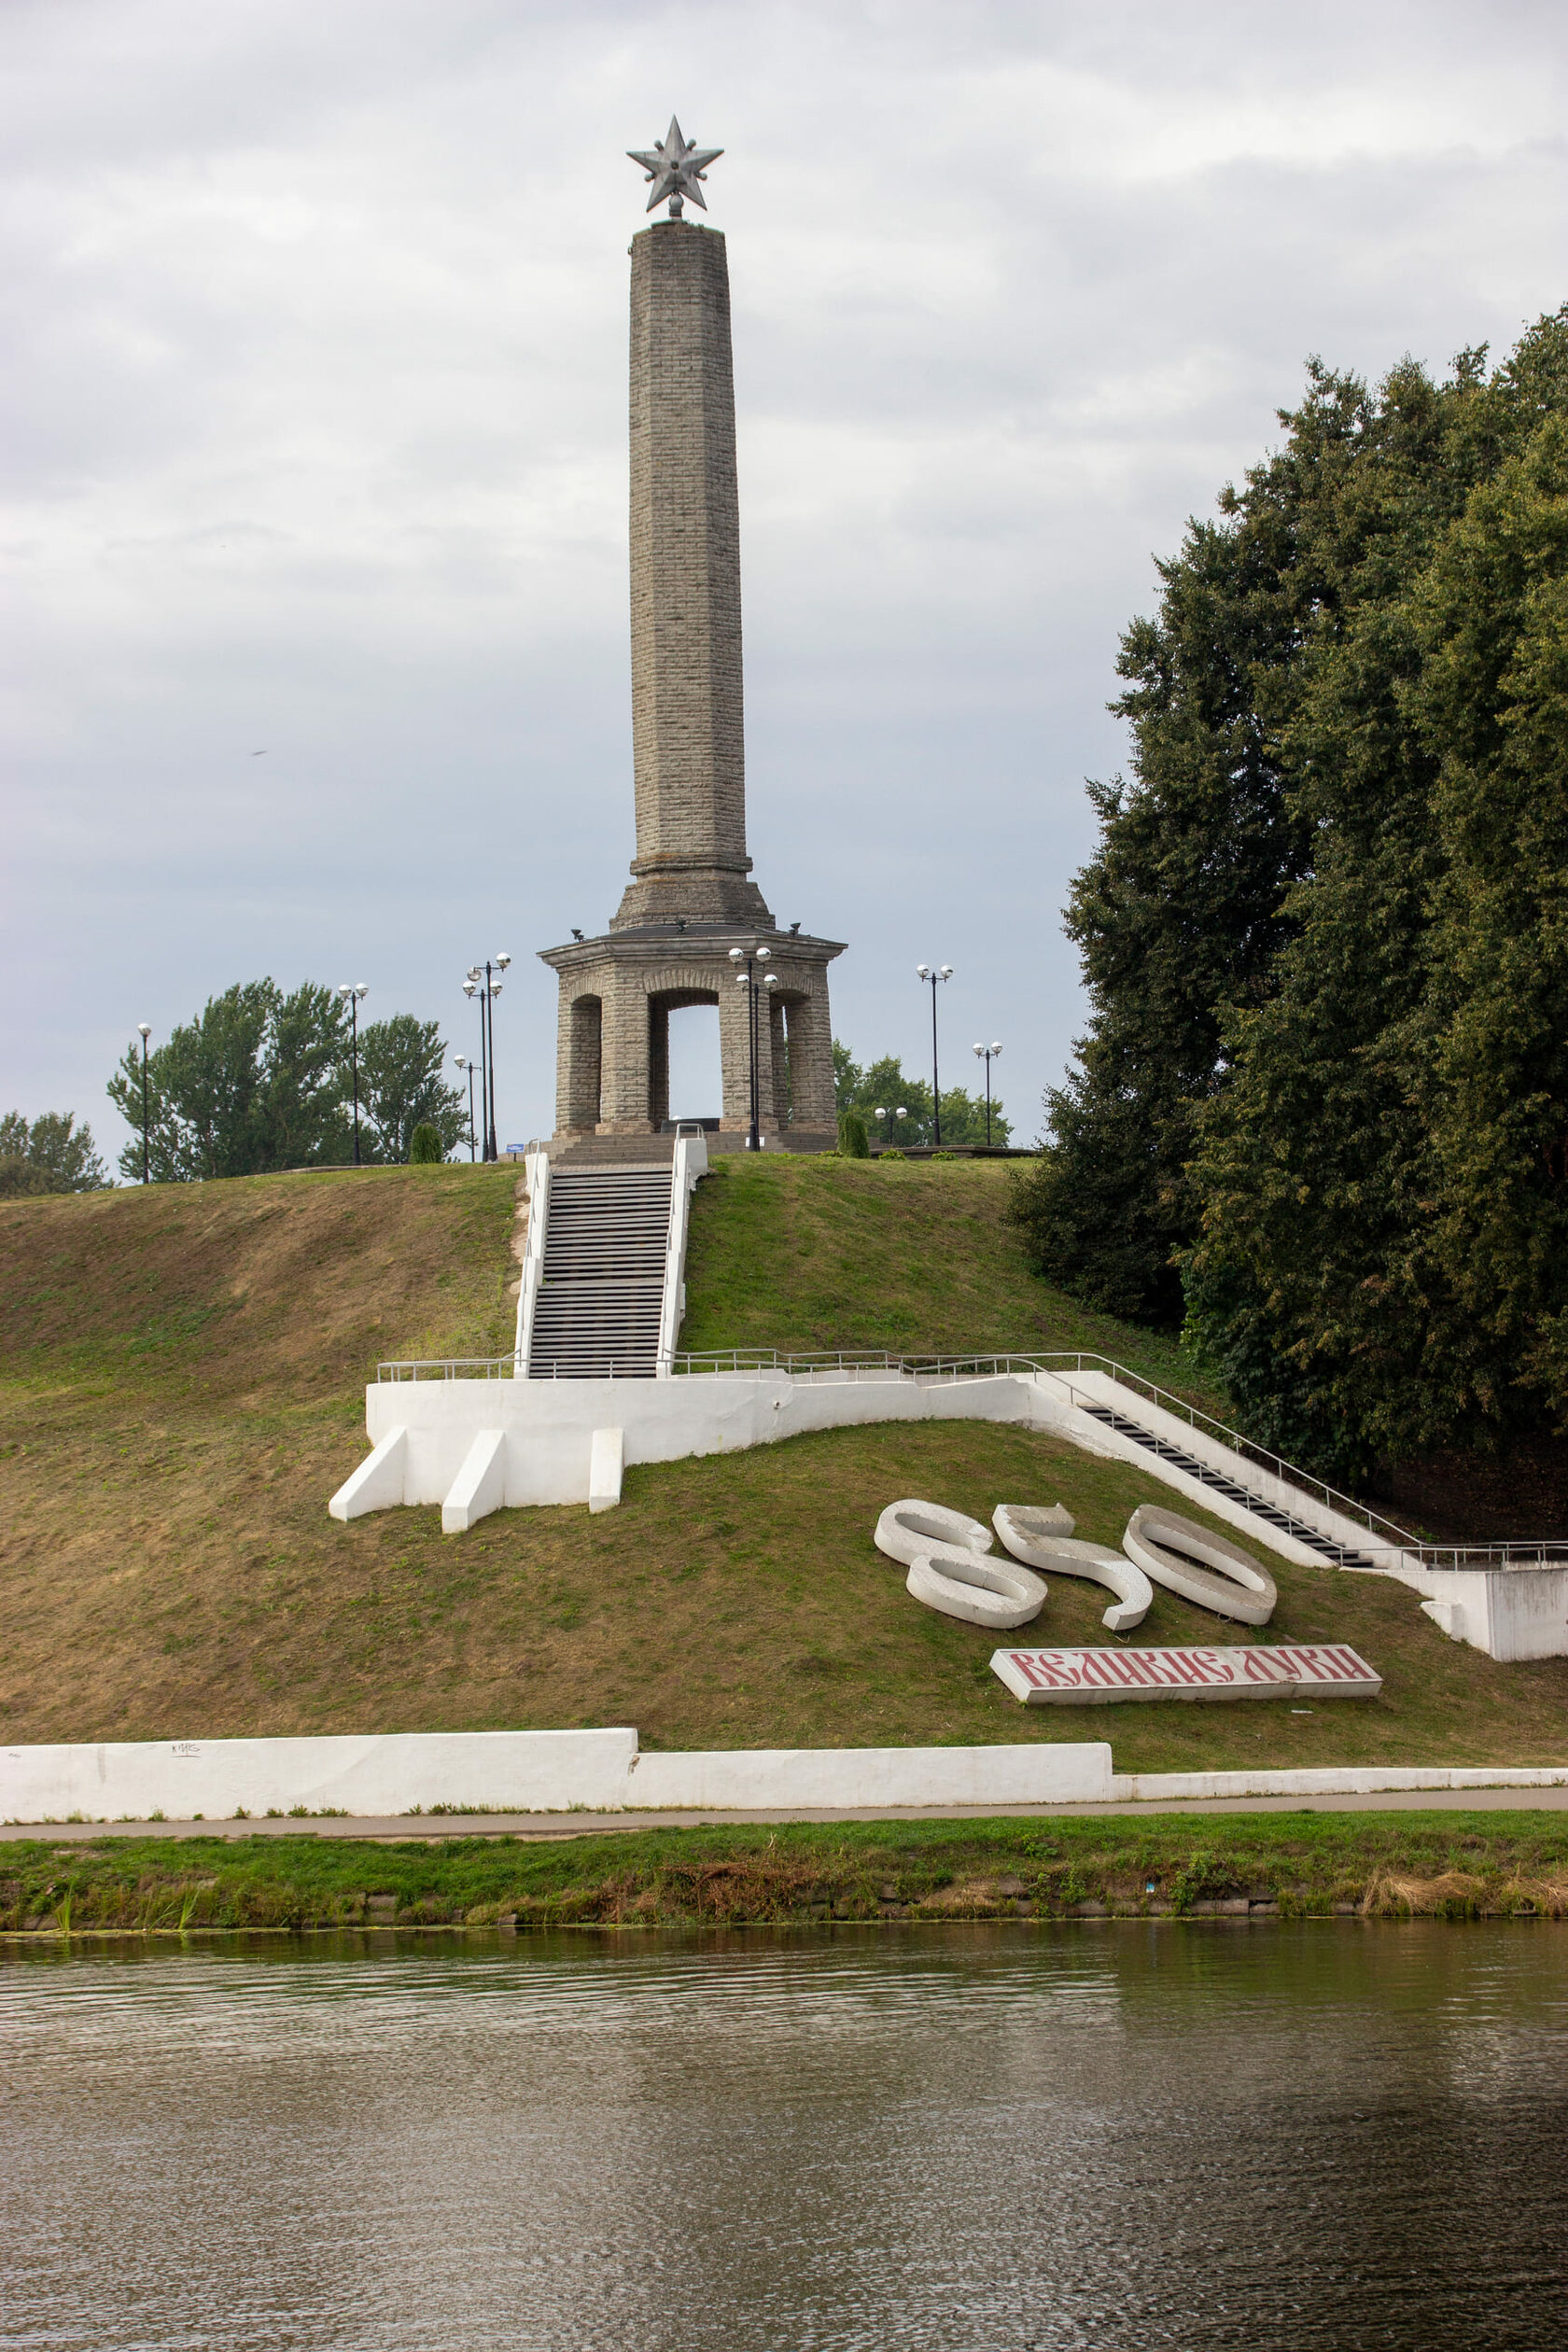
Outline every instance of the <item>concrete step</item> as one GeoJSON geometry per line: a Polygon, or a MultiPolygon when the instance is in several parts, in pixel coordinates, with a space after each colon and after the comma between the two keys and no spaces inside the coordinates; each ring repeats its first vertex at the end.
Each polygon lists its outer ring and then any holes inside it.
{"type": "MultiPolygon", "coordinates": [[[[666,1167],[673,1163],[674,1135],[595,1136],[552,1141],[548,1150],[553,1173],[595,1169],[642,1169],[666,1167]]],[[[763,1146],[765,1153],[812,1154],[837,1148],[835,1133],[791,1129],[765,1133],[763,1146]]],[[[704,1136],[709,1158],[745,1152],[749,1143],[746,1130],[710,1130],[704,1136]]]]}

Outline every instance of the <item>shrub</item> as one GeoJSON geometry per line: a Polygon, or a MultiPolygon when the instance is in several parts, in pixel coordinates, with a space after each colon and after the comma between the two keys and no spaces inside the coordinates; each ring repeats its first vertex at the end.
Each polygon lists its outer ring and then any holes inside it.
{"type": "Polygon", "coordinates": [[[414,1127],[411,1141],[409,1157],[411,1164],[420,1165],[441,1164],[445,1157],[441,1136],[436,1127],[428,1121],[422,1121],[414,1127]]]}
{"type": "Polygon", "coordinates": [[[884,1150],[878,1156],[884,1160],[892,1160],[904,1161],[907,1157],[907,1154],[902,1147],[890,1146],[884,1150]]]}
{"type": "Polygon", "coordinates": [[[870,1156],[869,1138],[865,1119],[860,1110],[850,1107],[840,1113],[838,1120],[839,1153],[845,1157],[863,1159],[870,1156]]]}

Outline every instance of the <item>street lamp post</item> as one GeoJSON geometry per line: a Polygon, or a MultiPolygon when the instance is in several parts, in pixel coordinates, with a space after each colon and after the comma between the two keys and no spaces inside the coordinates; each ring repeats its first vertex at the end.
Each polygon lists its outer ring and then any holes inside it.
{"type": "Polygon", "coordinates": [[[151,1026],[144,1022],[137,1025],[142,1043],[143,1176],[144,1186],[149,1183],[148,1087],[148,1043],[151,1026]]]}
{"type": "Polygon", "coordinates": [[[733,964],[745,967],[735,973],[736,985],[748,989],[749,1081],[749,1150],[761,1150],[758,1057],[758,1006],[763,992],[776,990],[779,984],[777,975],[767,972],[760,982],[756,976],[756,967],[771,960],[771,950],[765,945],[754,945],[749,951],[735,947],[728,951],[733,964]]]}
{"type": "Polygon", "coordinates": [[[338,992],[351,1012],[354,1144],[354,1166],[361,1165],[359,1113],[357,1092],[357,1004],[368,993],[367,984],[341,984],[338,992]]]}
{"type": "MultiPolygon", "coordinates": [[[[463,986],[463,992],[472,1003],[478,999],[481,1022],[480,1102],[483,1109],[487,1103],[487,1086],[488,1057],[484,1001],[479,994],[481,984],[480,967],[470,967],[463,986]]],[[[488,1161],[488,1135],[487,1131],[481,1148],[481,1157],[488,1161]]]]}
{"type": "Polygon", "coordinates": [[[485,1114],[486,1126],[482,1156],[487,1163],[497,1159],[493,1001],[501,993],[503,983],[497,974],[504,973],[512,959],[504,952],[469,968],[464,983],[464,992],[471,1000],[478,999],[481,1015],[482,1065],[481,1106],[485,1114]]]}
{"type": "Polygon", "coordinates": [[[1001,1043],[993,1043],[988,1045],[976,1042],[973,1049],[976,1057],[983,1057],[986,1067],[986,1138],[987,1148],[991,1142],[991,1063],[1003,1051],[1001,1043]]]}
{"type": "Polygon", "coordinates": [[[470,1163],[475,1160],[477,1154],[477,1143],[474,1123],[473,1075],[474,1066],[470,1057],[459,1054],[454,1057],[455,1067],[467,1073],[469,1115],[470,1163]]]}
{"type": "Polygon", "coordinates": [[[896,1133],[897,1123],[905,1120],[909,1114],[905,1106],[898,1106],[889,1110],[887,1106],[875,1107],[874,1117],[880,1122],[890,1117],[894,1124],[894,1128],[890,1132],[896,1133]]]}
{"type": "Polygon", "coordinates": [[[933,1093],[933,1141],[935,1148],[940,1148],[941,1142],[937,1036],[937,987],[939,982],[945,982],[953,976],[953,967],[945,965],[934,967],[922,963],[916,968],[922,982],[930,982],[931,990],[933,1093]]]}

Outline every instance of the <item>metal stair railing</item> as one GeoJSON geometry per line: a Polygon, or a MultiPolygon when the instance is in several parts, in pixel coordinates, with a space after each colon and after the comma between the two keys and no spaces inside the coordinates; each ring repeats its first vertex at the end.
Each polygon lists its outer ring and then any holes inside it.
{"type": "MultiPolygon", "coordinates": [[[[914,1355],[875,1349],[802,1351],[758,1347],[679,1352],[670,1359],[670,1370],[678,1378],[718,1378],[772,1371],[792,1379],[875,1376],[946,1381],[1042,1372],[1062,1380],[1077,1408],[1098,1419],[1115,1412],[1062,1378],[1064,1367],[1102,1373],[1202,1434],[1238,1458],[1364,1527],[1385,1547],[1403,1552],[1413,1564],[1444,1569],[1568,1565],[1568,1537],[1515,1538],[1492,1543],[1434,1544],[1402,1527],[1112,1358],[1085,1351],[980,1355],[914,1355]]],[[[494,1359],[438,1359],[377,1365],[377,1380],[511,1377],[516,1365],[511,1355],[494,1359]]],[[[610,1371],[608,1377],[645,1377],[639,1365],[636,1370],[610,1371]]],[[[1156,1447],[1161,1443],[1157,1432],[1145,1432],[1156,1447]]],[[[1314,1549],[1332,1541],[1317,1535],[1314,1549]]],[[[1213,1470],[1192,1456],[1200,1472],[1213,1470]]]]}
{"type": "MultiPolygon", "coordinates": [[[[1421,1565],[1445,1568],[1568,1564],[1568,1537],[1517,1538],[1491,1544],[1434,1544],[1404,1528],[1127,1366],[1093,1351],[980,1355],[914,1355],[887,1351],[787,1351],[762,1348],[694,1352],[674,1358],[674,1370],[689,1377],[713,1376],[723,1371],[777,1370],[793,1377],[890,1373],[915,1379],[961,1379],[1042,1370],[1060,1379],[1065,1368],[1101,1372],[1204,1435],[1233,1454],[1359,1524],[1383,1545],[1401,1551],[1421,1565]]],[[[1080,1409],[1090,1410],[1091,1401],[1063,1380],[1080,1409]]]]}

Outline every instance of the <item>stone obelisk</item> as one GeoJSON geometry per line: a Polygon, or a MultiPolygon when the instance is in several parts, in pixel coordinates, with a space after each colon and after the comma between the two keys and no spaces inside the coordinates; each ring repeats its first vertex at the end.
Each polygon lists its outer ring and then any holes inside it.
{"type": "Polygon", "coordinates": [[[746,833],[739,529],[728,271],[723,235],[683,219],[668,219],[642,231],[631,245],[630,528],[632,703],[637,840],[634,877],[611,929],[670,917],[771,925],[771,917],[749,875],[746,833]]]}
{"type": "Polygon", "coordinates": [[[671,1011],[701,1002],[719,1006],[722,1098],[719,1144],[749,1132],[753,1063],[763,1140],[807,1151],[835,1140],[827,967],[843,944],[778,929],[751,875],[746,832],[739,532],[728,268],[722,233],[683,218],[683,199],[705,204],[699,182],[718,152],[689,146],[673,119],[665,142],[637,157],[672,216],[637,234],[631,246],[630,524],[632,697],[636,838],[631,882],[607,931],[540,953],[560,978],[556,1143],[636,1155],[636,1141],[668,1127],[668,1027],[671,1011]]]}

